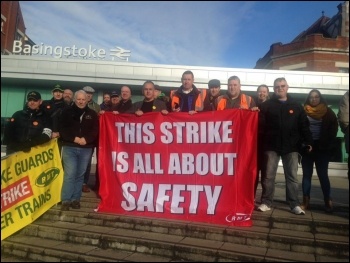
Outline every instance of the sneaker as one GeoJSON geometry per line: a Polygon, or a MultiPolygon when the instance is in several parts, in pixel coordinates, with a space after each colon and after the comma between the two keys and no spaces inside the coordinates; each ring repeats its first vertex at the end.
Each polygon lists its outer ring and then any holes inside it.
{"type": "Polygon", "coordinates": [[[80,209],[80,202],[76,200],[75,200],[71,203],[71,207],[74,209],[80,209]]]}
{"type": "Polygon", "coordinates": [[[305,215],[305,211],[300,208],[302,207],[299,206],[294,207],[291,211],[293,213],[297,215],[305,215]]]}
{"type": "Polygon", "coordinates": [[[71,205],[70,202],[62,202],[61,207],[61,211],[69,211],[70,205],[71,205]]]}
{"type": "Polygon", "coordinates": [[[270,210],[272,209],[265,204],[261,204],[257,209],[258,211],[265,212],[270,210]]]}

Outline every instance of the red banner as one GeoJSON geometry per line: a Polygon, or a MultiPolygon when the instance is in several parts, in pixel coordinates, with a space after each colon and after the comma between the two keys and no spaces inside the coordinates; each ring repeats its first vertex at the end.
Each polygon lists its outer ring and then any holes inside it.
{"type": "Polygon", "coordinates": [[[165,116],[159,113],[147,113],[140,117],[129,114],[112,115],[109,111],[100,117],[100,134],[98,167],[99,171],[101,201],[97,211],[160,218],[164,218],[208,223],[232,226],[252,226],[251,215],[254,208],[254,179],[256,175],[256,165],[257,133],[258,113],[247,110],[232,109],[221,111],[199,113],[192,115],[185,113],[171,113],[165,116]]]}

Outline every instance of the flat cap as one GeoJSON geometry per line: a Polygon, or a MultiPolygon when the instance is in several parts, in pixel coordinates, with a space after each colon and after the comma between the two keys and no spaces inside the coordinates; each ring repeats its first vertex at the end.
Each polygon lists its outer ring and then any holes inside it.
{"type": "Polygon", "coordinates": [[[209,88],[216,87],[220,87],[221,85],[219,80],[217,79],[213,79],[208,82],[208,86],[209,88]]]}
{"type": "Polygon", "coordinates": [[[86,92],[89,93],[94,93],[95,91],[92,87],[88,86],[86,86],[82,89],[86,92]]]}

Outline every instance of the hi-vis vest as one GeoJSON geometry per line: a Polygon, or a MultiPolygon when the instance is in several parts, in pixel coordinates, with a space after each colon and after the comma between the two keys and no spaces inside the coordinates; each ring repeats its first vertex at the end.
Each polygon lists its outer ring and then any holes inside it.
{"type": "MultiPolygon", "coordinates": [[[[250,96],[246,95],[241,93],[240,96],[240,109],[249,109],[252,99],[250,96]]],[[[218,97],[217,110],[223,110],[227,109],[227,102],[228,98],[224,95],[222,95],[218,97]]]]}
{"type": "MultiPolygon", "coordinates": [[[[204,101],[206,94],[207,90],[205,89],[201,89],[197,88],[198,92],[199,90],[200,92],[197,97],[195,103],[195,111],[202,111],[204,108],[204,101]]],[[[172,90],[170,91],[171,105],[171,109],[174,109],[176,105],[179,106],[180,104],[180,98],[176,93],[176,92],[178,89],[174,90],[172,90]]]]}

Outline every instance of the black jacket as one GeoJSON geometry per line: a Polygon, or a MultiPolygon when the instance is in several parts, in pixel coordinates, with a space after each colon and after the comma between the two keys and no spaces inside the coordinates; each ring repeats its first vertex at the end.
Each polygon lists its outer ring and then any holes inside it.
{"type": "Polygon", "coordinates": [[[46,113],[52,118],[53,132],[58,132],[59,130],[59,119],[63,109],[68,105],[64,102],[63,98],[59,100],[55,100],[53,97],[52,99],[43,101],[42,106],[41,106],[46,113]]]}
{"type": "MultiPolygon", "coordinates": [[[[161,112],[163,110],[167,110],[167,107],[165,103],[166,102],[156,99],[154,100],[153,101],[153,107],[152,112],[161,112]]],[[[140,101],[133,103],[130,112],[133,113],[134,113],[142,108],[143,102],[144,101],[140,101]]]]}
{"type": "Polygon", "coordinates": [[[217,109],[217,99],[220,95],[220,92],[217,96],[213,97],[210,93],[210,90],[207,90],[206,96],[204,100],[204,106],[203,111],[216,111],[217,109]]]}
{"type": "Polygon", "coordinates": [[[132,105],[132,100],[130,99],[126,101],[121,100],[117,106],[115,110],[114,108],[113,111],[118,111],[120,113],[131,113],[132,105]]]}
{"type": "Polygon", "coordinates": [[[285,154],[293,152],[298,152],[302,146],[302,144],[308,145],[312,145],[312,135],[309,128],[309,121],[302,105],[295,101],[287,94],[287,99],[284,103],[279,101],[277,97],[274,94],[271,99],[261,104],[259,115],[259,129],[262,133],[262,146],[264,151],[274,151],[280,154],[285,154]]]}
{"type": "Polygon", "coordinates": [[[36,110],[32,110],[26,106],[23,110],[15,112],[12,117],[6,124],[4,133],[3,144],[7,146],[7,155],[17,151],[29,151],[31,147],[36,146],[49,141],[51,139],[52,127],[52,122],[50,117],[42,109],[36,110]]]}
{"type": "Polygon", "coordinates": [[[62,145],[77,147],[86,148],[91,148],[95,147],[95,143],[98,138],[99,126],[98,114],[87,106],[85,108],[81,109],[74,104],[72,106],[64,109],[61,116],[60,129],[60,134],[62,145]],[[74,142],[75,137],[84,137],[87,143],[86,145],[80,145],[74,142]]]}

